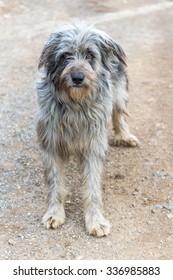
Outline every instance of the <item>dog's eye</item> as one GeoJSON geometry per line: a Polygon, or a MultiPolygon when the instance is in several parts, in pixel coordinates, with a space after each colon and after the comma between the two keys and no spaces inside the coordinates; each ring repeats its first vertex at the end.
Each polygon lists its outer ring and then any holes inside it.
{"type": "Polygon", "coordinates": [[[86,59],[89,60],[93,60],[95,57],[93,53],[92,52],[88,52],[87,56],[86,54],[86,59]]]}
{"type": "Polygon", "coordinates": [[[72,59],[72,55],[69,53],[65,53],[61,55],[60,60],[64,62],[66,63],[64,64],[68,64],[71,59],[72,59]]]}
{"type": "Polygon", "coordinates": [[[65,60],[66,58],[66,54],[62,54],[60,58],[61,60],[65,60]]]}

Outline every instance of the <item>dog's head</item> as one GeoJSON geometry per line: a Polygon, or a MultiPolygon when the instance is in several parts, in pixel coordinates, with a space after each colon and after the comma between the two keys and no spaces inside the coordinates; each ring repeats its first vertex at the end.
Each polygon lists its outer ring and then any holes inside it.
{"type": "Polygon", "coordinates": [[[66,94],[74,100],[78,101],[84,99],[89,94],[96,91],[100,86],[105,86],[112,77],[116,78],[116,72],[118,76],[118,71],[120,64],[123,68],[126,64],[125,59],[125,55],[121,47],[109,36],[103,32],[87,26],[77,26],[76,25],[60,30],[52,34],[44,48],[40,57],[39,68],[44,68],[47,76],[54,85],[59,94],[64,93],[66,94]]]}

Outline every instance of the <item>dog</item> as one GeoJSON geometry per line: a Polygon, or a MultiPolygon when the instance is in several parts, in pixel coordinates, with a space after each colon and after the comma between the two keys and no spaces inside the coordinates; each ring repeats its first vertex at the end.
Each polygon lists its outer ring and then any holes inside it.
{"type": "Polygon", "coordinates": [[[50,189],[48,199],[48,209],[42,221],[46,229],[51,228],[55,229],[62,225],[65,221],[65,216],[64,203],[66,192],[64,185],[64,163],[68,160],[71,155],[76,155],[80,160],[82,168],[82,184],[84,189],[83,196],[85,221],[86,229],[89,234],[99,237],[108,235],[111,227],[109,222],[105,219],[103,212],[102,193],[100,185],[100,180],[105,156],[108,146],[108,127],[112,115],[113,126],[115,133],[115,145],[136,146],[140,143],[138,140],[130,131],[124,116],[127,114],[128,88],[128,80],[126,72],[126,56],[121,46],[107,34],[93,27],[83,24],[75,24],[60,29],[56,32],[52,33],[48,41],[42,51],[39,62],[39,78],[37,82],[37,87],[39,108],[37,126],[37,134],[40,147],[45,168],[45,174],[46,182],[50,189]]]}

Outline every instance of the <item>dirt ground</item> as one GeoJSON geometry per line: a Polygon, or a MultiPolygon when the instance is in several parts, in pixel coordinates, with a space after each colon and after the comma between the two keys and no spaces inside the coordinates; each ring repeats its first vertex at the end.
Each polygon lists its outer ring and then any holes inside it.
{"type": "Polygon", "coordinates": [[[0,229],[0,259],[173,259],[173,19],[173,1],[150,0],[114,1],[92,0],[88,1],[80,0],[63,1],[55,0],[34,1],[10,0],[0,0],[0,7],[0,101],[1,154],[0,159],[1,180],[0,213],[1,220],[0,229]],[[116,147],[111,144],[113,137],[113,132],[111,126],[109,136],[110,145],[106,160],[102,182],[104,198],[105,215],[112,225],[111,233],[108,237],[99,239],[88,235],[85,230],[82,207],[79,168],[72,160],[67,166],[66,183],[69,192],[66,202],[66,210],[67,218],[66,223],[58,230],[45,230],[41,224],[41,219],[46,209],[47,188],[44,184],[42,163],[36,139],[35,125],[37,106],[37,98],[35,86],[38,58],[41,50],[50,33],[66,22],[70,21],[75,18],[80,18],[95,23],[97,27],[107,32],[123,46],[128,58],[128,69],[130,84],[130,99],[128,109],[131,115],[128,119],[132,132],[137,135],[141,143],[140,148],[130,148],[116,147]]]}

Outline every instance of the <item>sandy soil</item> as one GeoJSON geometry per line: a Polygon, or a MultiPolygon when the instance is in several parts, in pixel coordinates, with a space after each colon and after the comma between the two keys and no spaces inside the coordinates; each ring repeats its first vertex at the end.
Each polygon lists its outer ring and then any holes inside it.
{"type": "Polygon", "coordinates": [[[70,1],[47,0],[43,1],[0,0],[0,60],[1,64],[0,73],[0,85],[1,109],[0,114],[1,144],[0,150],[1,176],[0,201],[1,213],[0,236],[1,259],[173,259],[173,67],[173,2],[157,0],[109,1],[99,1],[95,0],[85,1],[74,0],[70,1]],[[130,100],[128,108],[131,116],[128,120],[132,132],[137,135],[141,143],[140,148],[130,149],[111,145],[114,133],[110,127],[109,139],[110,145],[106,160],[102,183],[104,196],[105,214],[112,225],[111,234],[106,238],[95,238],[87,234],[84,227],[84,220],[82,208],[79,168],[72,160],[67,167],[66,182],[69,192],[66,203],[67,222],[58,230],[45,230],[41,224],[41,218],[46,208],[46,198],[48,190],[44,184],[43,175],[43,168],[36,140],[35,129],[35,119],[37,107],[37,100],[35,85],[38,57],[43,46],[50,33],[65,22],[71,21],[75,16],[97,23],[97,27],[104,30],[121,43],[128,57],[128,70],[130,81],[130,100]]]}

